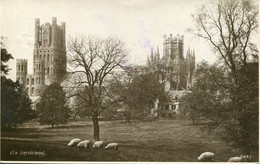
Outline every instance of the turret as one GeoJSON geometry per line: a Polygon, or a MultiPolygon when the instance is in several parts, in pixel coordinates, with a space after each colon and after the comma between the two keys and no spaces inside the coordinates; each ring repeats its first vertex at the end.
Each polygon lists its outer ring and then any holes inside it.
{"type": "Polygon", "coordinates": [[[35,21],[35,41],[34,46],[35,48],[39,47],[40,41],[39,35],[40,36],[41,35],[40,32],[40,19],[36,18],[35,21]]]}
{"type": "Polygon", "coordinates": [[[17,59],[16,62],[16,79],[19,80],[20,83],[24,85],[22,86],[26,86],[26,82],[27,68],[27,60],[25,59],[17,59]]]}
{"type": "Polygon", "coordinates": [[[178,34],[178,45],[180,57],[182,59],[184,59],[184,54],[183,56],[184,52],[184,47],[183,49],[184,45],[184,36],[183,35],[179,36],[178,34]]]}
{"type": "Polygon", "coordinates": [[[157,45],[157,51],[155,52],[156,62],[158,65],[160,61],[159,47],[157,45]]]}
{"type": "Polygon", "coordinates": [[[194,49],[191,55],[191,67],[194,71],[195,67],[195,51],[194,49]]]}
{"type": "Polygon", "coordinates": [[[56,33],[57,29],[56,31],[57,27],[57,19],[58,18],[54,17],[52,19],[52,35],[51,39],[52,41],[51,46],[54,47],[56,46],[57,39],[56,34],[57,36],[57,31],[56,33]]]}
{"type": "Polygon", "coordinates": [[[151,64],[154,64],[154,59],[153,48],[151,48],[151,52],[150,56],[151,64]]]}
{"type": "Polygon", "coordinates": [[[61,42],[61,46],[65,48],[66,42],[65,44],[66,38],[66,23],[65,22],[61,22],[61,39],[62,37],[61,42]]]}

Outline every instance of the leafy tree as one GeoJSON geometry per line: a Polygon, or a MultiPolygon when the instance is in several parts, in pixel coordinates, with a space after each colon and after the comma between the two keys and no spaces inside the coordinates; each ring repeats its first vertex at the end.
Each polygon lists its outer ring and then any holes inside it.
{"type": "Polygon", "coordinates": [[[106,91],[106,87],[109,83],[109,79],[112,78],[117,69],[120,68],[125,61],[126,53],[124,47],[124,43],[118,40],[111,38],[104,39],[100,39],[92,37],[84,37],[71,39],[68,43],[68,61],[72,68],[74,68],[73,73],[75,76],[74,82],[77,92],[72,94],[71,96],[80,96],[86,103],[88,108],[84,108],[90,111],[93,123],[94,129],[94,140],[99,140],[99,118],[101,113],[103,109],[104,103],[106,103],[105,96],[106,91]],[[88,91],[85,96],[88,98],[84,98],[80,92],[85,92],[85,88],[88,91]]]}
{"type": "Polygon", "coordinates": [[[125,111],[125,115],[129,118],[138,119],[142,119],[146,117],[150,114],[150,109],[154,107],[154,103],[157,98],[158,100],[158,98],[162,92],[161,91],[161,87],[159,82],[156,77],[156,76],[151,73],[147,73],[149,74],[142,74],[133,79],[133,80],[129,85],[125,93],[126,93],[127,97],[125,99],[125,104],[127,107],[128,111],[125,111]]]}
{"type": "Polygon", "coordinates": [[[198,121],[202,119],[200,118],[203,117],[202,113],[203,109],[202,106],[201,106],[197,104],[201,103],[202,99],[201,99],[191,92],[192,93],[187,93],[187,95],[183,96],[180,100],[180,115],[185,118],[191,119],[192,120],[192,124],[194,124],[198,121]]]}
{"type": "Polygon", "coordinates": [[[51,125],[52,129],[54,126],[55,125],[57,125],[61,123],[65,123],[68,121],[69,117],[70,110],[69,108],[65,106],[66,102],[66,97],[65,93],[59,83],[51,83],[53,84],[49,85],[47,89],[46,89],[41,97],[40,103],[35,107],[37,107],[38,115],[40,119],[39,120],[40,123],[43,124],[51,125]]]}
{"type": "Polygon", "coordinates": [[[238,148],[241,148],[244,153],[248,154],[252,151],[257,150],[258,146],[258,104],[258,63],[254,63],[248,64],[240,69],[238,78],[239,80],[239,89],[237,93],[233,93],[233,88],[232,78],[226,70],[216,65],[209,65],[204,62],[197,66],[195,73],[195,81],[190,93],[181,98],[181,103],[180,105],[182,114],[191,119],[198,119],[202,117],[212,122],[208,127],[215,132],[228,143],[238,148]],[[239,96],[241,97],[237,103],[233,103],[233,96],[239,96]]]}
{"type": "Polygon", "coordinates": [[[250,63],[238,69],[238,88],[235,93],[232,93],[232,96],[238,96],[238,98],[235,98],[239,101],[236,103],[230,103],[229,108],[231,116],[230,120],[236,120],[232,121],[223,122],[222,124],[225,128],[227,132],[226,133],[227,135],[222,137],[227,141],[231,143],[236,147],[242,148],[243,152],[248,154],[252,151],[258,150],[259,144],[259,85],[259,70],[258,63],[250,63]]]}
{"type": "Polygon", "coordinates": [[[231,0],[225,1],[219,0],[218,3],[212,3],[206,6],[202,6],[194,16],[194,24],[190,31],[197,36],[204,39],[209,42],[213,49],[213,51],[217,53],[220,63],[225,67],[226,81],[228,81],[228,87],[225,87],[226,91],[226,97],[223,102],[218,104],[222,104],[221,108],[216,107],[215,111],[219,111],[217,116],[215,118],[215,122],[221,130],[226,130],[221,134],[224,134],[223,138],[229,143],[236,147],[240,147],[244,152],[248,154],[253,150],[255,150],[255,145],[258,145],[258,140],[256,140],[255,133],[256,129],[258,129],[258,119],[254,119],[247,122],[245,121],[249,118],[254,118],[253,116],[257,109],[255,107],[258,102],[258,95],[253,94],[253,90],[258,90],[258,85],[249,86],[255,89],[244,89],[245,80],[246,79],[252,80],[251,83],[256,84],[254,79],[246,77],[243,72],[247,70],[248,74],[252,74],[249,70],[254,68],[247,66],[254,62],[258,62],[258,51],[255,43],[253,43],[253,35],[257,34],[259,25],[258,21],[259,17],[259,11],[257,3],[255,1],[247,0],[231,0]],[[249,125],[256,128],[253,130],[249,125]],[[247,137],[249,136],[253,136],[255,137],[247,137]]]}
{"type": "Polygon", "coordinates": [[[32,119],[34,115],[34,113],[32,110],[31,105],[32,103],[28,95],[24,92],[22,87],[19,83],[18,81],[14,82],[10,79],[8,79],[4,76],[1,76],[1,121],[2,129],[8,129],[17,127],[17,126],[25,121],[32,119]]]}
{"type": "Polygon", "coordinates": [[[6,49],[4,48],[3,47],[4,43],[2,41],[2,36],[1,39],[1,126],[3,130],[4,130],[17,127],[19,123],[20,124],[23,123],[23,122],[33,118],[34,114],[31,107],[32,102],[31,101],[28,95],[24,92],[22,87],[19,83],[18,81],[14,82],[10,79],[6,78],[5,74],[6,75],[7,75],[9,70],[8,65],[3,63],[7,63],[10,59],[13,59],[12,55],[8,53],[6,49]]]}
{"type": "Polygon", "coordinates": [[[214,121],[220,119],[215,116],[219,116],[219,113],[223,107],[222,105],[225,101],[229,101],[230,97],[226,91],[228,87],[228,83],[223,69],[215,64],[211,65],[204,61],[198,64],[196,69],[194,73],[194,83],[190,91],[185,96],[181,98],[180,103],[180,110],[181,114],[190,118],[194,124],[196,120],[200,120],[201,118],[205,117],[214,121]]]}
{"type": "Polygon", "coordinates": [[[2,36],[1,37],[1,75],[3,74],[7,75],[10,69],[9,69],[7,64],[4,63],[6,63],[11,59],[13,59],[12,55],[9,53],[8,52],[6,49],[5,47],[4,49],[5,43],[6,38],[2,36]]]}

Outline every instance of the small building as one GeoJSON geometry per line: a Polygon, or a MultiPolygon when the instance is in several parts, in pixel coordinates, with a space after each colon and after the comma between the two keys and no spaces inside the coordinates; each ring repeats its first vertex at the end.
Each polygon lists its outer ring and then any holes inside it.
{"type": "Polygon", "coordinates": [[[179,114],[179,99],[188,91],[184,90],[180,90],[182,91],[168,91],[168,92],[170,99],[167,101],[163,102],[160,104],[159,105],[159,116],[162,117],[171,117],[169,118],[176,116],[174,115],[179,114]]]}

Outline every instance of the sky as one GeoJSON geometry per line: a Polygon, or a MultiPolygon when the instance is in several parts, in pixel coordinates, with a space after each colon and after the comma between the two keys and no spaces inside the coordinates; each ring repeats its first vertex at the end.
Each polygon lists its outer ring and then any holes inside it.
{"type": "Polygon", "coordinates": [[[163,35],[184,35],[184,52],[188,51],[188,47],[195,50],[196,58],[196,63],[205,60],[211,63],[215,61],[216,57],[211,51],[209,44],[202,40],[196,38],[187,32],[187,28],[192,27],[192,19],[191,15],[196,11],[197,7],[209,2],[209,0],[147,0],[69,0],[0,0],[0,18],[1,36],[7,37],[6,47],[9,53],[15,58],[8,63],[11,69],[8,77],[14,80],[16,68],[15,60],[23,58],[28,60],[28,73],[32,73],[33,63],[34,26],[35,22],[35,18],[39,18],[41,24],[52,21],[52,17],[57,17],[57,23],[66,22],[66,38],[73,37],[80,35],[93,35],[99,37],[106,37],[110,36],[115,37],[125,42],[128,53],[129,64],[145,64],[147,57],[151,52],[151,48],[155,48],[159,47],[160,54],[162,57],[163,35]]]}

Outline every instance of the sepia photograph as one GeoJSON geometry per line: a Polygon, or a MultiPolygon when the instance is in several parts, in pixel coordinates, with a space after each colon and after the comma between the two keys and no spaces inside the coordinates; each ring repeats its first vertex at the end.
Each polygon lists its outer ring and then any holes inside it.
{"type": "Polygon", "coordinates": [[[63,163],[114,162],[233,162],[259,162],[259,49],[260,44],[259,27],[259,0],[86,0],[0,0],[1,86],[1,163],[17,163],[24,162],[43,163],[59,162],[63,163]]]}

